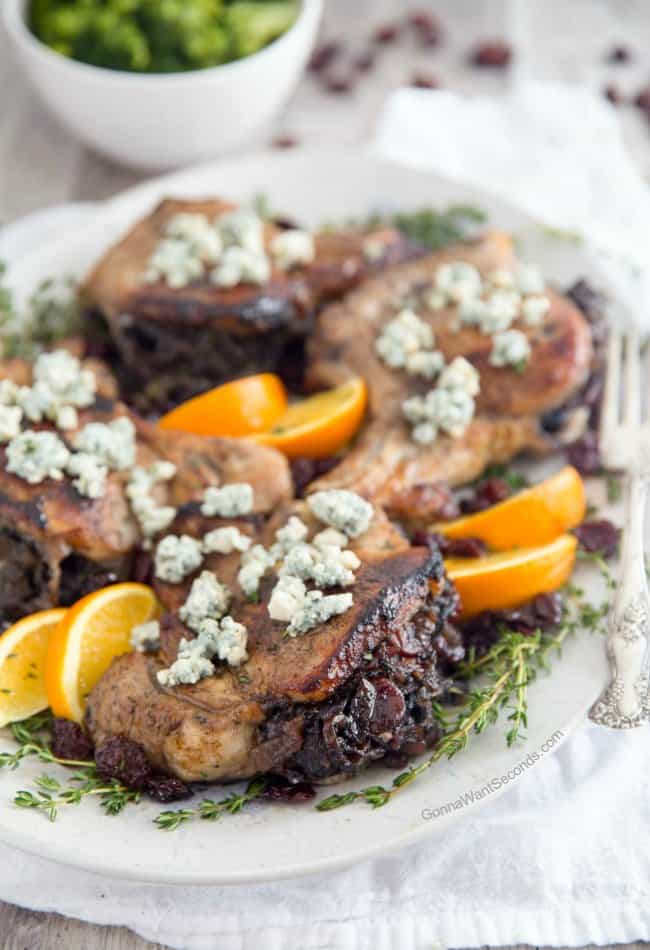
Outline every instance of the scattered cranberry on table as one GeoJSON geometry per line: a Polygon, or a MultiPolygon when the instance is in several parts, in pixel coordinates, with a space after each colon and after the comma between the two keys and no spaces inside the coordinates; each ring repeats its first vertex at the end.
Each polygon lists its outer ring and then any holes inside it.
{"type": "Polygon", "coordinates": [[[598,554],[605,558],[614,556],[618,548],[620,537],[620,529],[607,519],[598,519],[600,520],[585,521],[575,529],[575,534],[582,549],[587,553],[598,554]]]}
{"type": "Polygon", "coordinates": [[[505,68],[510,65],[513,55],[512,47],[503,40],[487,40],[478,44],[471,53],[470,58],[470,63],[475,66],[482,68],[505,68]]]}
{"type": "Polygon", "coordinates": [[[95,757],[97,771],[101,777],[110,780],[115,779],[121,782],[129,788],[136,790],[143,789],[151,774],[151,769],[143,749],[138,743],[121,736],[115,736],[108,739],[96,748],[95,757]]]}
{"type": "Polygon", "coordinates": [[[439,20],[430,12],[426,10],[412,12],[408,19],[409,24],[415,31],[420,44],[424,46],[433,48],[441,43],[443,36],[443,31],[439,20]]]}
{"type": "Polygon", "coordinates": [[[567,461],[572,465],[583,475],[595,475],[601,470],[602,464],[599,449],[597,432],[592,431],[587,431],[583,437],[567,447],[566,452],[567,461]]]}
{"type": "Polygon", "coordinates": [[[387,23],[377,27],[373,33],[373,39],[375,43],[382,45],[389,45],[395,42],[398,38],[400,34],[400,27],[398,23],[387,23]]]}
{"type": "Polygon", "coordinates": [[[284,133],[275,137],[272,142],[272,147],[279,149],[288,149],[296,147],[299,143],[298,137],[289,133],[284,133]]]}
{"type": "Polygon", "coordinates": [[[473,494],[461,500],[460,509],[463,514],[473,514],[482,511],[507,499],[512,493],[509,483],[500,477],[490,477],[479,483],[473,494]]]}
{"type": "Polygon", "coordinates": [[[281,778],[274,777],[268,780],[262,792],[261,797],[273,801],[290,803],[305,802],[311,800],[315,797],[316,793],[314,786],[307,782],[303,782],[291,783],[281,778]]]}
{"type": "Polygon", "coordinates": [[[369,72],[374,67],[376,60],[375,54],[371,49],[367,49],[358,54],[354,59],[353,64],[357,71],[363,73],[369,72]]]}
{"type": "Polygon", "coordinates": [[[433,90],[441,87],[440,80],[434,74],[422,71],[418,71],[411,77],[410,85],[417,88],[433,90]]]}
{"type": "Polygon", "coordinates": [[[612,47],[608,52],[605,58],[608,63],[613,64],[622,64],[630,62],[633,57],[630,49],[627,45],[619,44],[612,47]]]}
{"type": "Polygon", "coordinates": [[[604,87],[603,94],[607,100],[614,105],[621,105],[624,101],[624,97],[619,88],[613,83],[609,83],[604,87]]]}
{"type": "Polygon", "coordinates": [[[315,48],[308,65],[308,69],[312,72],[318,73],[326,69],[337,59],[341,56],[343,49],[342,44],[334,40],[324,42],[315,48]]]}
{"type": "Polygon", "coordinates": [[[348,69],[340,68],[333,70],[326,75],[324,79],[324,85],[326,90],[330,93],[338,95],[345,95],[350,93],[354,87],[354,80],[352,72],[348,69]]]}
{"type": "Polygon", "coordinates": [[[192,797],[193,793],[192,789],[178,778],[171,776],[156,774],[148,777],[145,782],[145,790],[150,797],[160,803],[165,804],[185,799],[192,797]]]}

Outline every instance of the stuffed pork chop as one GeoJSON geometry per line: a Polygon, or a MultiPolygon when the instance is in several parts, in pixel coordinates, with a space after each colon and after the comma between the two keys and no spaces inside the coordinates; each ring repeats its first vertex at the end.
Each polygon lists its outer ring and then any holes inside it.
{"type": "Polygon", "coordinates": [[[275,368],[290,341],[302,339],[311,328],[316,310],[325,302],[337,299],[371,272],[416,254],[414,245],[393,229],[312,233],[293,227],[280,227],[230,203],[215,200],[167,200],[131,229],[124,239],[107,252],[86,281],[82,294],[87,310],[99,313],[105,319],[122,368],[122,379],[141,405],[160,410],[236,376],[275,368]]]}
{"type": "Polygon", "coordinates": [[[246,481],[256,486],[255,511],[265,513],[291,496],[292,488],[286,460],[274,451],[240,442],[166,432],[130,413],[124,405],[101,393],[113,390],[108,375],[96,362],[82,363],[66,349],[41,355],[34,365],[14,360],[5,365],[0,384],[0,610],[4,625],[34,610],[71,603],[90,590],[134,576],[137,551],[170,523],[179,505],[201,495],[208,486],[246,481]]]}
{"type": "Polygon", "coordinates": [[[135,634],[141,650],[118,658],[92,692],[87,705],[87,724],[96,745],[121,735],[142,745],[152,766],[186,780],[234,780],[268,772],[319,781],[355,771],[373,760],[419,753],[439,737],[431,702],[445,691],[445,659],[462,657],[462,646],[449,618],[458,604],[452,587],[445,579],[439,553],[411,546],[380,512],[352,493],[323,493],[306,502],[282,508],[261,531],[248,520],[216,518],[191,511],[182,513],[173,527],[202,545],[202,561],[183,577],[168,560],[164,538],[156,550],[157,594],[170,612],[153,628],[135,634]]]}
{"type": "Polygon", "coordinates": [[[504,462],[523,451],[546,451],[563,438],[559,431],[552,442],[543,428],[545,418],[570,402],[575,407],[566,417],[567,438],[576,439],[588,413],[574,404],[592,369],[593,353],[590,325],[572,301],[548,288],[536,268],[516,262],[510,238],[494,232],[477,241],[463,244],[395,268],[371,280],[322,313],[309,346],[309,380],[313,388],[330,388],[356,375],[365,378],[369,395],[369,420],[346,458],[314,487],[348,488],[405,517],[427,519],[438,513],[422,505],[421,486],[436,483],[459,485],[475,479],[491,463],[504,462]]]}

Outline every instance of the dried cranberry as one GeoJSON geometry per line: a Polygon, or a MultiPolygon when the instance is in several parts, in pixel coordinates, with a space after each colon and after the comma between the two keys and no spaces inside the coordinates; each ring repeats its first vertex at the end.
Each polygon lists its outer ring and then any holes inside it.
{"type": "Polygon", "coordinates": [[[386,678],[382,678],[371,681],[375,691],[374,701],[370,717],[369,728],[372,734],[380,736],[383,734],[395,731],[404,717],[406,710],[404,695],[396,685],[386,678]]]}
{"type": "Polygon", "coordinates": [[[606,55],[606,61],[612,64],[620,64],[629,62],[632,58],[632,54],[630,48],[624,45],[620,44],[612,47],[606,55]]]}
{"type": "Polygon", "coordinates": [[[51,746],[53,754],[60,759],[80,761],[92,761],[94,754],[94,749],[92,740],[82,727],[73,721],[60,718],[55,718],[52,724],[52,739],[51,746]]]}
{"type": "Polygon", "coordinates": [[[341,461],[335,457],[331,457],[319,459],[313,459],[300,457],[295,459],[291,463],[291,471],[296,497],[303,497],[305,491],[309,484],[316,479],[326,474],[334,468],[341,461]]]}
{"type": "Polygon", "coordinates": [[[483,68],[505,68],[510,64],[513,56],[512,48],[509,44],[501,40],[490,40],[479,43],[470,55],[470,61],[472,65],[483,68]]]}
{"type": "Polygon", "coordinates": [[[610,521],[605,519],[584,522],[575,529],[576,536],[582,549],[589,553],[596,553],[606,558],[611,557],[617,552],[620,536],[620,529],[610,521]]]}
{"type": "Polygon", "coordinates": [[[452,557],[475,558],[483,556],[487,553],[487,547],[485,543],[482,539],[474,537],[460,538],[455,539],[444,537],[440,547],[442,554],[447,557],[452,557]]]}
{"type": "Polygon", "coordinates": [[[135,556],[132,574],[132,579],[138,583],[149,584],[153,581],[154,575],[154,562],[150,552],[139,550],[135,556]]]}
{"type": "Polygon", "coordinates": [[[391,514],[399,520],[420,523],[424,522],[453,520],[459,516],[459,509],[452,492],[448,485],[443,482],[425,482],[398,489],[393,492],[386,506],[391,514]]]}
{"type": "Polygon", "coordinates": [[[603,93],[606,99],[613,105],[621,105],[624,101],[624,97],[618,86],[613,83],[609,83],[603,88],[603,93]]]}
{"type": "Polygon", "coordinates": [[[507,499],[511,495],[511,490],[508,483],[505,479],[495,476],[486,479],[478,484],[474,492],[474,495],[462,500],[460,504],[460,508],[463,513],[468,514],[479,512],[484,510],[507,499]]]}
{"type": "Polygon", "coordinates": [[[566,452],[567,461],[571,464],[583,475],[593,475],[598,473],[602,469],[602,464],[599,449],[597,432],[587,431],[583,437],[567,447],[566,452]]]}
{"type": "Polygon", "coordinates": [[[314,51],[309,62],[308,67],[310,71],[318,73],[329,67],[334,61],[340,57],[343,49],[342,44],[336,41],[327,41],[318,46],[314,51]]]}
{"type": "Polygon", "coordinates": [[[650,113],[650,84],[641,89],[634,99],[634,105],[642,111],[646,113],[650,113]]]}
{"type": "Polygon", "coordinates": [[[443,31],[440,22],[433,14],[425,10],[413,12],[409,18],[409,23],[415,30],[421,44],[425,46],[432,47],[439,45],[443,37],[443,31]]]}
{"type": "Polygon", "coordinates": [[[362,73],[369,72],[374,67],[376,59],[375,53],[370,49],[363,51],[356,56],[354,60],[354,65],[357,70],[362,73]]]}
{"type": "Polygon", "coordinates": [[[532,634],[538,629],[546,631],[557,627],[563,616],[563,601],[560,593],[548,593],[539,595],[532,600],[518,608],[500,613],[501,623],[523,634],[532,634]]]}
{"type": "Polygon", "coordinates": [[[299,144],[298,138],[294,135],[287,133],[282,133],[274,138],[272,141],[272,147],[279,149],[289,149],[295,147],[299,144]]]}
{"type": "Polygon", "coordinates": [[[303,782],[291,783],[279,777],[269,777],[263,791],[260,797],[277,802],[285,802],[289,803],[304,802],[311,800],[315,797],[316,793],[314,786],[307,782],[303,782]]]}
{"type": "Polygon", "coordinates": [[[376,28],[373,34],[373,38],[376,43],[383,45],[388,45],[396,41],[399,36],[400,32],[399,24],[395,23],[386,23],[376,28]]]}
{"type": "Polygon", "coordinates": [[[348,68],[333,70],[326,75],[324,79],[324,84],[327,91],[333,94],[342,95],[350,93],[354,87],[354,77],[352,72],[348,68]]]}
{"type": "Polygon", "coordinates": [[[139,789],[143,788],[151,772],[144,750],[139,744],[122,736],[116,736],[108,739],[96,748],[95,759],[98,772],[104,779],[116,779],[128,787],[134,789],[139,789]]]}
{"type": "Polygon", "coordinates": [[[433,647],[439,659],[448,664],[456,664],[462,661],[465,657],[466,653],[461,633],[456,627],[447,625],[442,633],[436,636],[433,640],[433,647]]]}
{"type": "Polygon", "coordinates": [[[434,74],[422,71],[417,71],[412,77],[410,81],[410,85],[416,88],[428,89],[432,90],[440,88],[441,84],[439,79],[434,74]]]}
{"type": "Polygon", "coordinates": [[[171,776],[158,774],[156,775],[150,775],[145,782],[144,787],[148,795],[155,800],[161,803],[167,803],[181,800],[189,798],[193,795],[192,789],[178,778],[171,776]]]}

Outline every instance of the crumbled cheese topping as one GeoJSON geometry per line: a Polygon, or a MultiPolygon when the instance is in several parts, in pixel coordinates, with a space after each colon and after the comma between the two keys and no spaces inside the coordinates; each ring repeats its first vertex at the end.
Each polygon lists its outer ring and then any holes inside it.
{"type": "Polygon", "coordinates": [[[216,621],[209,619],[203,621],[199,633],[199,639],[203,639],[208,650],[213,651],[212,655],[232,667],[238,667],[248,660],[248,656],[246,652],[248,633],[245,625],[236,621],[230,616],[225,616],[220,621],[217,628],[216,621]]]}
{"type": "Polygon", "coordinates": [[[348,586],[354,583],[355,579],[354,571],[360,566],[360,561],[354,552],[333,545],[317,548],[313,545],[301,542],[293,546],[287,554],[280,569],[280,575],[294,576],[304,581],[313,581],[320,589],[338,586],[348,586]]]}
{"type": "Polygon", "coordinates": [[[207,533],[203,538],[203,550],[204,554],[208,554],[215,553],[227,555],[235,551],[244,552],[250,548],[252,542],[250,537],[244,534],[234,525],[215,529],[207,533]]]}
{"type": "Polygon", "coordinates": [[[126,489],[126,494],[134,515],[140,526],[144,539],[144,548],[149,547],[151,539],[157,534],[169,527],[176,514],[176,509],[171,506],[163,506],[158,504],[151,493],[153,488],[157,483],[170,480],[176,475],[176,467],[173,463],[163,460],[159,460],[147,468],[138,465],[131,471],[130,476],[126,489]]]}
{"type": "Polygon", "coordinates": [[[269,280],[271,273],[269,260],[263,252],[259,253],[244,247],[233,246],[226,248],[219,264],[210,274],[210,279],[215,285],[225,288],[231,288],[243,283],[262,285],[269,280]]]}
{"type": "Polygon", "coordinates": [[[298,229],[288,229],[278,233],[271,241],[270,249],[276,264],[280,269],[288,271],[294,268],[312,263],[315,257],[315,248],[313,236],[309,232],[298,229]]]}
{"type": "Polygon", "coordinates": [[[168,535],[161,540],[157,546],[154,560],[156,577],[165,582],[175,584],[179,583],[201,565],[203,558],[201,542],[187,535],[168,535]]]}
{"type": "Polygon", "coordinates": [[[208,517],[232,518],[250,514],[253,508],[253,489],[249,483],[231,483],[219,488],[211,486],[206,489],[201,510],[202,514],[208,517]]]}
{"type": "Polygon", "coordinates": [[[318,520],[344,533],[350,537],[356,537],[364,533],[368,528],[373,516],[373,506],[358,494],[347,490],[337,489],[317,492],[308,497],[307,502],[309,508],[318,520]]]}
{"type": "Polygon", "coordinates": [[[15,437],[8,443],[6,451],[7,463],[6,468],[7,472],[14,474],[31,484],[37,484],[48,478],[61,480],[71,454],[66,446],[56,434],[48,431],[38,431],[27,429],[15,437]]]}
{"type": "Polygon", "coordinates": [[[543,293],[545,289],[545,284],[543,276],[540,269],[535,265],[523,263],[516,268],[514,276],[515,285],[520,294],[525,296],[532,295],[537,295],[543,293]]]}
{"type": "Polygon", "coordinates": [[[180,641],[177,658],[168,670],[160,670],[157,674],[158,682],[164,686],[171,687],[183,684],[194,684],[204,678],[214,675],[215,669],[213,661],[215,657],[233,667],[237,667],[246,661],[247,631],[246,627],[229,616],[225,616],[219,620],[206,617],[200,624],[197,638],[188,640],[184,638],[180,641]]]}
{"type": "Polygon", "coordinates": [[[312,542],[313,546],[319,550],[332,546],[342,548],[346,547],[348,543],[348,538],[346,534],[333,528],[328,528],[319,532],[313,537],[312,542]]]}
{"type": "Polygon", "coordinates": [[[40,354],[35,362],[33,370],[33,383],[47,387],[56,398],[60,404],[70,405],[80,408],[86,408],[94,402],[96,391],[96,382],[94,374],[91,370],[82,368],[80,361],[66,350],[61,349],[51,352],[40,354]]]}
{"type": "Polygon", "coordinates": [[[530,296],[523,301],[522,308],[522,315],[525,323],[529,326],[538,326],[550,309],[551,304],[548,298],[544,296],[530,296]]]}
{"type": "Polygon", "coordinates": [[[302,604],[292,617],[286,632],[288,636],[295,637],[305,633],[335,616],[339,615],[350,609],[353,603],[352,594],[348,593],[324,596],[321,590],[314,590],[307,593],[302,604]]]}
{"type": "Polygon", "coordinates": [[[370,263],[377,263],[384,258],[386,251],[386,245],[382,240],[376,237],[369,237],[364,240],[362,248],[363,254],[366,260],[370,263]]]}
{"type": "Polygon", "coordinates": [[[271,554],[259,543],[243,554],[237,580],[246,597],[253,597],[258,593],[260,582],[268,570],[275,564],[276,558],[271,554]]]}
{"type": "Polygon", "coordinates": [[[189,244],[197,256],[206,264],[216,263],[222,253],[223,245],[220,233],[211,223],[205,215],[196,213],[179,213],[170,219],[166,228],[167,237],[189,244]]]}
{"type": "Polygon", "coordinates": [[[121,416],[108,423],[90,422],[81,429],[73,441],[75,449],[96,456],[112,470],[126,470],[135,464],[136,449],[135,436],[135,428],[131,420],[126,416],[121,416]]]}
{"type": "Polygon", "coordinates": [[[292,514],[286,524],[276,531],[274,548],[279,554],[288,552],[293,546],[305,540],[308,534],[308,526],[298,517],[292,514]]]}
{"type": "Polygon", "coordinates": [[[300,578],[289,575],[284,575],[279,577],[271,595],[268,606],[268,613],[272,620],[289,622],[299,610],[303,607],[307,592],[305,584],[300,578]]]}
{"type": "Polygon", "coordinates": [[[531,348],[527,338],[523,333],[517,330],[511,330],[494,335],[493,346],[489,360],[490,364],[496,367],[504,367],[511,366],[517,369],[521,369],[525,367],[530,357],[531,348]]]}
{"type": "Polygon", "coordinates": [[[230,605],[232,594],[228,587],[220,582],[213,572],[205,570],[193,581],[188,597],[179,610],[179,616],[187,626],[198,632],[201,622],[207,618],[219,620],[226,614],[230,605]]]}
{"type": "Polygon", "coordinates": [[[393,319],[386,323],[376,341],[375,346],[376,351],[382,360],[393,369],[401,369],[406,367],[408,357],[423,350],[429,350],[433,347],[434,339],[433,330],[412,310],[406,307],[393,319]]]}
{"type": "Polygon", "coordinates": [[[480,390],[480,376],[477,370],[468,360],[463,357],[456,357],[445,368],[440,375],[437,384],[439,388],[448,389],[460,389],[467,393],[471,398],[477,396],[480,390]]]}
{"type": "Polygon", "coordinates": [[[177,658],[168,669],[158,670],[157,679],[162,686],[169,687],[180,685],[192,685],[205,678],[212,676],[215,671],[214,666],[211,661],[207,659],[198,645],[192,648],[191,644],[197,644],[196,640],[190,641],[182,640],[178,650],[177,658]]]}
{"type": "Polygon", "coordinates": [[[21,408],[17,406],[4,405],[0,403],[0,443],[5,443],[13,439],[20,434],[23,412],[21,408]]]}
{"type": "Polygon", "coordinates": [[[73,483],[79,494],[92,499],[101,498],[105,492],[108,469],[97,456],[82,452],[71,454],[66,465],[66,471],[69,475],[74,476],[73,483]]]}
{"type": "Polygon", "coordinates": [[[413,425],[412,436],[415,441],[421,444],[430,444],[436,440],[439,430],[455,438],[462,436],[474,415],[475,405],[473,398],[461,388],[448,389],[437,388],[429,391],[426,395],[413,397],[405,401],[402,406],[404,417],[413,425]]]}
{"type": "Polygon", "coordinates": [[[9,379],[2,379],[0,382],[0,405],[5,406],[11,406],[16,404],[19,390],[19,387],[16,383],[9,379]]]}
{"type": "Polygon", "coordinates": [[[130,641],[133,648],[136,652],[149,653],[153,653],[158,651],[160,647],[160,624],[158,620],[153,620],[134,626],[131,631],[130,641]]]}
{"type": "Polygon", "coordinates": [[[479,271],[472,265],[463,261],[453,261],[442,265],[438,268],[435,278],[435,288],[452,303],[460,303],[467,299],[479,296],[482,289],[482,279],[479,271]]]}
{"type": "Polygon", "coordinates": [[[246,249],[256,254],[264,253],[264,224],[261,218],[252,211],[244,209],[237,210],[223,214],[215,220],[215,224],[219,229],[224,245],[228,247],[234,246],[246,249]]]}

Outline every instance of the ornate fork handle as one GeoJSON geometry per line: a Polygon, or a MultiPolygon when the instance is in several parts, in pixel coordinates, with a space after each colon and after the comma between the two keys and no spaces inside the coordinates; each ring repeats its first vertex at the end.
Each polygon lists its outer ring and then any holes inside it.
{"type": "Polygon", "coordinates": [[[611,681],[590,711],[590,718],[595,722],[618,729],[630,728],[650,723],[650,600],[646,575],[644,553],[644,519],[648,485],[648,477],[630,473],[627,480],[623,545],[621,555],[619,583],[608,623],[607,653],[610,665],[611,681]]]}

